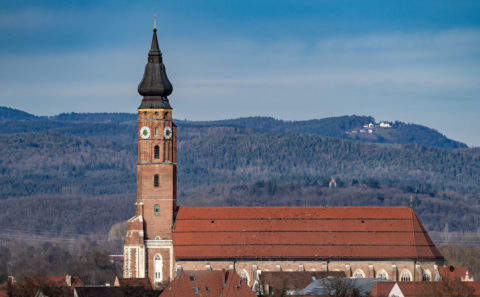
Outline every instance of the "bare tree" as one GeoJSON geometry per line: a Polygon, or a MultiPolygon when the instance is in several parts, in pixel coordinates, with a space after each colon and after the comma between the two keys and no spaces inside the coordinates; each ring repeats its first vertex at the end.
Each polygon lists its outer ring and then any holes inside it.
{"type": "Polygon", "coordinates": [[[355,287],[352,280],[345,278],[326,278],[323,283],[325,288],[327,292],[327,296],[348,297],[363,297],[359,289],[355,287]]]}

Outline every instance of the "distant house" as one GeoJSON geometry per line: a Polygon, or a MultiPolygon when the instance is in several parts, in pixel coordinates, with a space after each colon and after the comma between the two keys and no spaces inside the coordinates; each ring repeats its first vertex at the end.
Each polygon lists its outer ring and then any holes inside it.
{"type": "Polygon", "coordinates": [[[146,290],[141,286],[129,286],[125,287],[111,286],[84,286],[82,287],[76,287],[74,291],[74,297],[112,297],[131,296],[154,297],[158,297],[162,291],[156,290],[146,290]]]}
{"type": "Polygon", "coordinates": [[[163,292],[160,290],[154,290],[148,278],[119,278],[117,277],[114,282],[114,286],[86,286],[76,287],[74,291],[74,297],[108,297],[131,296],[157,297],[163,292]]]}
{"type": "Polygon", "coordinates": [[[436,277],[435,278],[436,282],[442,279],[455,280],[467,281],[471,282],[474,281],[473,277],[470,273],[468,268],[466,267],[455,267],[451,265],[452,266],[446,267],[438,267],[438,273],[436,277]]]}
{"type": "Polygon", "coordinates": [[[65,276],[33,277],[26,277],[20,278],[17,282],[13,277],[9,277],[6,283],[0,286],[0,297],[7,296],[10,289],[13,296],[27,296],[46,297],[55,295],[56,296],[70,296],[73,294],[75,287],[84,286],[84,282],[78,277],[67,275],[65,276]]]}
{"type": "Polygon", "coordinates": [[[118,277],[115,279],[114,286],[128,287],[126,286],[135,287],[142,287],[146,290],[153,290],[151,283],[149,279],[150,278],[118,278],[118,277]]]}
{"type": "Polygon", "coordinates": [[[335,178],[332,177],[329,183],[329,188],[337,188],[337,183],[335,179],[335,178]]]}
{"type": "Polygon", "coordinates": [[[122,296],[123,294],[122,288],[118,287],[98,286],[85,286],[83,287],[79,287],[75,288],[74,293],[74,297],[115,297],[122,296]]]}
{"type": "Polygon", "coordinates": [[[391,126],[390,122],[386,121],[381,121],[379,125],[380,127],[385,128],[391,128],[391,126]]]}
{"type": "Polygon", "coordinates": [[[174,279],[167,287],[159,297],[168,297],[179,296],[186,297],[190,296],[195,297],[201,296],[236,297],[256,297],[256,295],[242,278],[242,277],[232,270],[209,270],[205,271],[185,271],[181,272],[180,276],[174,279]]]}

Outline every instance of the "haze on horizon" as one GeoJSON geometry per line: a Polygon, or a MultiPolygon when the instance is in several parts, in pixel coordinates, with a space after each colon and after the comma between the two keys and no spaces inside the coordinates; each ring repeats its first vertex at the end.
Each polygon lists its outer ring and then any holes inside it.
{"type": "Polygon", "coordinates": [[[369,115],[381,120],[412,122],[436,129],[448,137],[473,146],[480,146],[480,1],[404,1],[397,3],[382,1],[289,1],[285,0],[201,1],[91,1],[27,1],[2,1],[0,17],[0,105],[16,108],[38,115],[50,115],[67,112],[135,112],[141,99],[136,90],[143,73],[151,38],[154,12],[158,15],[159,40],[168,75],[175,89],[170,97],[176,119],[209,120],[261,115],[288,120],[302,120],[350,114],[369,115]]]}

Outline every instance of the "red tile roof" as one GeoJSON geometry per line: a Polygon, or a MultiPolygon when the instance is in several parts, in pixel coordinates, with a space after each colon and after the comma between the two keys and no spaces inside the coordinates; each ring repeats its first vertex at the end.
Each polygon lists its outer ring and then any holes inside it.
{"type": "Polygon", "coordinates": [[[461,279],[465,279],[468,271],[468,277],[470,278],[472,277],[467,267],[458,267],[450,266],[448,267],[438,267],[439,274],[442,279],[445,278],[449,280],[461,279]]]}
{"type": "Polygon", "coordinates": [[[371,297],[388,297],[388,295],[392,289],[395,284],[395,282],[376,282],[371,289],[369,295],[371,297]]]}
{"type": "Polygon", "coordinates": [[[217,259],[240,258],[284,258],[321,259],[325,258],[376,259],[444,259],[440,253],[412,209],[405,207],[180,207],[175,222],[173,237],[176,259],[217,259]]]}
{"type": "Polygon", "coordinates": [[[36,276],[32,277],[23,277],[17,281],[13,281],[9,278],[4,284],[0,285],[0,297],[8,296],[7,291],[8,282],[10,282],[15,290],[20,290],[21,294],[26,294],[26,292],[31,291],[33,295],[40,287],[45,286],[52,288],[58,288],[63,290],[55,292],[57,293],[65,293],[65,296],[74,291],[72,290],[76,287],[85,285],[83,281],[79,277],[71,276],[70,280],[71,284],[69,285],[67,282],[67,276],[36,276]]]}
{"type": "Polygon", "coordinates": [[[124,287],[128,286],[133,287],[144,287],[145,290],[153,290],[152,286],[150,282],[149,278],[117,278],[114,285],[116,286],[120,286],[124,287]]]}
{"type": "Polygon", "coordinates": [[[450,296],[454,293],[459,294],[457,296],[464,296],[461,292],[465,293],[465,296],[480,296],[480,282],[449,282],[447,283],[439,281],[441,282],[397,282],[400,289],[405,297],[415,297],[446,296],[444,297],[450,296]]]}
{"type": "Polygon", "coordinates": [[[207,297],[211,296],[224,297],[257,297],[248,286],[240,278],[236,272],[232,271],[217,270],[215,271],[183,271],[180,276],[170,283],[160,296],[163,297],[172,297],[179,296],[186,297],[190,296],[194,297],[202,296],[207,297]]]}

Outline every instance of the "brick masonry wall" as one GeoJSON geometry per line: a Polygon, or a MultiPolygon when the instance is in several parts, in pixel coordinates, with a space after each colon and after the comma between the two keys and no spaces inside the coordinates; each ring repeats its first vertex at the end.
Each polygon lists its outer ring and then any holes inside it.
{"type": "Polygon", "coordinates": [[[289,261],[274,260],[270,261],[177,261],[175,265],[180,265],[183,270],[205,270],[209,267],[214,270],[226,269],[227,270],[233,267],[237,272],[244,271],[248,273],[249,281],[251,287],[256,277],[256,272],[255,268],[262,271],[301,271],[302,267],[306,271],[344,271],[348,277],[353,275],[356,270],[361,268],[366,278],[373,278],[377,277],[377,272],[383,269],[388,273],[388,279],[392,280],[399,281],[401,272],[406,269],[412,274],[412,280],[422,281],[422,275],[414,272],[415,264],[419,265],[423,270],[428,269],[434,275],[435,270],[434,265],[444,265],[442,263],[431,261],[417,262],[412,260],[408,261],[289,261]],[[392,273],[392,265],[395,265],[397,273],[392,273]],[[349,271],[346,267],[350,267],[349,271]]]}

